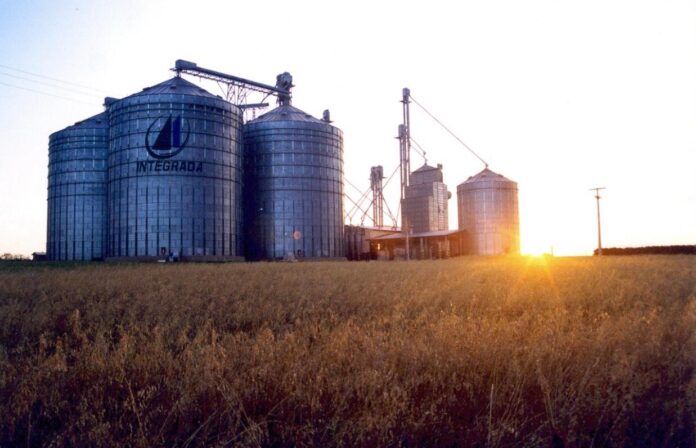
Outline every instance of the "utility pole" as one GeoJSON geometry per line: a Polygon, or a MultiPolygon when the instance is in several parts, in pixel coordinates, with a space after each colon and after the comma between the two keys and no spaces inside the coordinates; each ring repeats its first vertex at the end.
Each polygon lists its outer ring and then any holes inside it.
{"type": "Polygon", "coordinates": [[[598,191],[606,189],[605,187],[596,187],[589,190],[595,192],[595,196],[597,203],[597,217],[598,239],[598,256],[602,256],[602,248],[601,231],[600,208],[600,201],[601,197],[598,191]]]}

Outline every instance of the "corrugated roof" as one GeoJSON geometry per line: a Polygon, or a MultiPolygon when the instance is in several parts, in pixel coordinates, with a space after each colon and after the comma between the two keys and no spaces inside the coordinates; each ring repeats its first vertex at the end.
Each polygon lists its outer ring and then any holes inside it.
{"type": "Polygon", "coordinates": [[[57,138],[60,136],[64,136],[73,132],[88,129],[100,129],[108,127],[108,117],[106,111],[101,113],[77,122],[63,129],[50,134],[49,139],[57,138]]]}
{"type": "Polygon", "coordinates": [[[322,120],[318,119],[291,105],[282,105],[268,112],[249,122],[250,123],[277,121],[296,121],[317,123],[324,124],[330,124],[322,120]]]}
{"type": "Polygon", "coordinates": [[[430,166],[426,162],[425,164],[416,170],[412,172],[412,174],[415,173],[424,172],[433,170],[437,170],[440,168],[430,166]]]}
{"type": "Polygon", "coordinates": [[[392,232],[399,232],[399,230],[397,230],[390,226],[385,226],[379,227],[373,226],[357,225],[349,224],[345,224],[345,227],[361,228],[362,229],[379,231],[392,232]]]}
{"type": "Polygon", "coordinates": [[[488,168],[484,168],[483,170],[475,175],[470,177],[460,185],[464,184],[477,182],[484,181],[496,181],[503,182],[516,183],[511,180],[500,174],[494,172],[488,168]]]}
{"type": "Polygon", "coordinates": [[[150,87],[146,87],[142,91],[129,96],[128,98],[145,95],[160,94],[173,94],[171,93],[198,96],[202,96],[212,98],[221,99],[221,97],[214,95],[203,89],[199,86],[188,81],[180,77],[174,77],[168,80],[150,87]]]}
{"type": "Polygon", "coordinates": [[[95,127],[106,126],[108,121],[107,112],[104,112],[75,123],[74,125],[69,127],[72,129],[84,127],[95,127]]]}
{"type": "MultiPolygon", "coordinates": [[[[417,233],[413,233],[409,234],[409,238],[423,238],[432,237],[447,236],[462,232],[465,232],[462,230],[441,230],[437,231],[423,232],[417,233]]],[[[405,237],[404,233],[398,233],[394,234],[379,236],[372,239],[387,240],[391,240],[404,239],[405,237]]]]}

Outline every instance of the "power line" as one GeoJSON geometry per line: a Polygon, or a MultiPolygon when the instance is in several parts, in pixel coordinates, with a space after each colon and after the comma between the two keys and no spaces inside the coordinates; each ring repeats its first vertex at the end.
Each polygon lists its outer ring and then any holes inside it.
{"type": "Polygon", "coordinates": [[[89,93],[75,89],[45,82],[31,79],[26,77],[15,75],[8,73],[0,71],[0,75],[6,76],[30,82],[47,86],[64,90],[75,93],[81,95],[99,98],[102,96],[93,93],[89,93]]]}
{"type": "Polygon", "coordinates": [[[387,179],[383,186],[383,188],[387,188],[386,187],[399,169],[401,165],[397,165],[397,166],[390,176],[387,179]]]}
{"type": "MultiPolygon", "coordinates": [[[[356,203],[348,194],[344,192],[344,195],[356,205],[345,215],[350,219],[352,219],[352,215],[356,210],[357,207],[360,211],[364,211],[360,206],[371,190],[369,187],[360,197],[356,203]]],[[[346,178],[344,178],[347,183],[351,186],[357,191],[360,192],[360,190],[351,182],[346,178]]]]}
{"type": "Polygon", "coordinates": [[[489,164],[455,134],[446,126],[431,113],[421,104],[415,99],[410,95],[410,99],[424,111],[428,115],[435,121],[446,131],[460,143],[472,154],[476,157],[484,164],[487,169],[489,164]]]}
{"type": "MultiPolygon", "coordinates": [[[[392,220],[394,224],[395,228],[397,224],[397,219],[396,217],[391,211],[388,205],[388,201],[384,201],[384,204],[387,210],[388,214],[392,220]]],[[[390,176],[388,178],[386,182],[384,183],[383,188],[386,188],[391,180],[399,169],[400,169],[400,165],[397,165],[397,166],[390,176]]]]}
{"type": "Polygon", "coordinates": [[[357,192],[362,192],[362,190],[357,187],[345,177],[344,178],[344,179],[348,185],[349,185],[354,188],[357,192]]]}
{"type": "MultiPolygon", "coordinates": [[[[357,208],[358,209],[361,211],[363,211],[363,210],[351,197],[344,193],[344,196],[354,204],[354,206],[351,212],[357,208]]],[[[348,213],[347,216],[348,219],[352,221],[352,213],[348,213]]]]}
{"type": "MultiPolygon", "coordinates": [[[[363,203],[363,202],[367,200],[368,196],[371,191],[371,188],[368,188],[363,194],[359,200],[358,199],[358,204],[360,207],[363,203]]],[[[369,208],[369,205],[368,206],[369,208]]],[[[362,209],[361,210],[362,212],[362,209]]]]}
{"type": "Polygon", "coordinates": [[[65,100],[84,104],[93,105],[96,103],[92,102],[83,101],[58,95],[29,88],[25,87],[18,86],[10,84],[0,81],[0,85],[2,85],[13,88],[21,90],[27,91],[46,96],[48,96],[65,100]]]}
{"type": "Polygon", "coordinates": [[[389,217],[392,219],[394,228],[397,227],[397,219],[393,214],[390,209],[387,202],[385,200],[384,204],[387,210],[389,217]]]}
{"type": "MultiPolygon", "coordinates": [[[[369,187],[359,198],[357,203],[350,198],[347,193],[343,194],[350,199],[355,205],[346,215],[350,219],[352,220],[352,216],[356,208],[360,208],[360,205],[367,196],[371,190],[369,187]]],[[[360,189],[351,182],[346,178],[344,176],[344,180],[359,193],[361,192],[360,189]]]]}
{"type": "Polygon", "coordinates": [[[100,93],[101,94],[106,94],[107,92],[91,87],[68,81],[63,80],[56,78],[31,72],[5,65],[1,64],[0,63],[0,67],[21,73],[37,77],[46,79],[65,84],[74,86],[100,93]]]}
{"type": "Polygon", "coordinates": [[[411,137],[410,138],[411,142],[415,145],[417,151],[423,158],[425,163],[427,164],[427,157],[426,152],[422,147],[416,140],[411,137]]]}
{"type": "MultiPolygon", "coordinates": [[[[374,207],[375,202],[375,198],[373,196],[373,198],[370,202],[365,209],[363,214],[360,219],[361,226],[364,222],[365,218],[367,215],[370,208],[370,207],[374,207]]],[[[378,226],[373,217],[370,217],[370,218],[372,221],[374,226],[378,226]]]]}

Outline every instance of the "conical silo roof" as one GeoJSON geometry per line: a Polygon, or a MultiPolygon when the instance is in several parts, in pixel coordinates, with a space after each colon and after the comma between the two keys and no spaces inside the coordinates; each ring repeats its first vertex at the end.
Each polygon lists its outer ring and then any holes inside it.
{"type": "Polygon", "coordinates": [[[128,98],[136,97],[145,95],[164,94],[178,94],[209,97],[210,98],[221,99],[221,97],[212,94],[199,86],[180,77],[174,77],[170,79],[150,87],[143,88],[142,91],[129,96],[128,98]]]}
{"type": "Polygon", "coordinates": [[[248,122],[250,123],[256,123],[276,121],[296,121],[314,123],[323,124],[325,125],[329,123],[316,118],[309,114],[291,105],[282,105],[248,122]]]}
{"type": "Polygon", "coordinates": [[[411,173],[418,173],[425,172],[433,170],[437,170],[441,168],[431,166],[426,163],[423,163],[425,164],[411,173]]]}
{"type": "Polygon", "coordinates": [[[104,128],[108,126],[108,117],[106,111],[75,123],[74,124],[63,129],[50,134],[49,139],[55,138],[61,135],[69,133],[73,131],[90,129],[95,128],[104,128]]]}
{"type": "Polygon", "coordinates": [[[517,183],[513,181],[500,174],[494,172],[486,167],[480,172],[468,178],[466,181],[462,182],[459,186],[464,186],[469,184],[473,184],[485,182],[487,183],[494,182],[515,184],[517,183]]]}
{"type": "Polygon", "coordinates": [[[102,126],[107,124],[107,112],[103,112],[98,114],[81,121],[75,123],[72,127],[87,127],[102,126]]]}

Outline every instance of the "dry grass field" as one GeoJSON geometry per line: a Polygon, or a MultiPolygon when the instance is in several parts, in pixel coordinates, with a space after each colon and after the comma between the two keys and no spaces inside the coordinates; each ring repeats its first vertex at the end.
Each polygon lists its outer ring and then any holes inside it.
{"type": "Polygon", "coordinates": [[[580,446],[694,446],[696,406],[696,258],[687,255],[602,258],[468,258],[423,262],[170,265],[0,266],[0,446],[580,446]]]}

